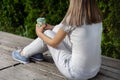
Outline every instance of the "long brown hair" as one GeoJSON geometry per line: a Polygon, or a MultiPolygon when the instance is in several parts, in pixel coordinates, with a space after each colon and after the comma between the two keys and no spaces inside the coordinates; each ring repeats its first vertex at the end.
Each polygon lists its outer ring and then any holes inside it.
{"type": "Polygon", "coordinates": [[[84,22],[89,25],[89,24],[102,22],[102,18],[99,8],[97,7],[96,0],[70,0],[70,4],[67,12],[63,20],[62,21],[63,24],[66,24],[72,26],[80,26],[84,24],[84,22]],[[69,19],[67,22],[67,18],[69,17],[69,19]]]}

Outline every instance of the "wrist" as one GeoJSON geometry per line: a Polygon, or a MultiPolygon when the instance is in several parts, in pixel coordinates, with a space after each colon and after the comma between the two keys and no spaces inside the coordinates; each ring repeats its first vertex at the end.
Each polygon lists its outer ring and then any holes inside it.
{"type": "Polygon", "coordinates": [[[43,32],[40,32],[36,35],[41,38],[41,37],[43,34],[43,32]]]}

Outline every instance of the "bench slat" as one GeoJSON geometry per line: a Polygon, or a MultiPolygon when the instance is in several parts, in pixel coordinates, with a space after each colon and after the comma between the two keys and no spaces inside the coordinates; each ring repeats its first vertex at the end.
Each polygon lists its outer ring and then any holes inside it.
{"type": "Polygon", "coordinates": [[[10,55],[6,55],[11,52],[4,50],[1,48],[0,49],[0,70],[1,70],[12,65],[17,64],[19,63],[15,61],[14,62],[10,55]]]}
{"type": "Polygon", "coordinates": [[[104,75],[115,79],[118,80],[120,79],[120,75],[119,72],[120,74],[119,70],[105,66],[102,65],[101,68],[100,73],[104,75]]]}
{"type": "Polygon", "coordinates": [[[120,60],[108,57],[104,56],[102,56],[102,65],[105,65],[109,67],[115,68],[119,70],[120,70],[120,60]]]}

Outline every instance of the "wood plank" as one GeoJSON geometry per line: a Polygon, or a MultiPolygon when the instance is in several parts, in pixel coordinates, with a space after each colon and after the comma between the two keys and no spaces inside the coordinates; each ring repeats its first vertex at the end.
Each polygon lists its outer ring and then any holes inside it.
{"type": "Polygon", "coordinates": [[[5,50],[1,48],[0,49],[0,70],[4,69],[5,68],[10,67],[10,66],[18,64],[19,62],[14,61],[10,55],[6,55],[11,52],[5,50]]]}
{"type": "Polygon", "coordinates": [[[32,66],[30,67],[26,65],[18,65],[20,66],[11,67],[11,68],[0,71],[0,79],[3,80],[9,80],[7,79],[12,80],[67,80],[63,78],[55,75],[49,72],[46,72],[40,69],[41,68],[38,69],[37,67],[37,69],[32,66]]]}
{"type": "Polygon", "coordinates": [[[118,80],[104,75],[100,73],[97,75],[97,76],[91,79],[88,80],[118,80]]]}
{"type": "Polygon", "coordinates": [[[43,62],[45,61],[37,63],[33,64],[35,63],[31,63],[25,66],[30,67],[33,69],[33,68],[39,70],[46,72],[47,72],[54,75],[65,79],[65,77],[60,73],[55,65],[55,64],[50,63],[48,62],[43,62]]]}
{"type": "Polygon", "coordinates": [[[116,74],[120,75],[120,70],[119,70],[115,68],[110,67],[102,65],[101,68],[102,69],[109,71],[116,74]]]}
{"type": "MultiPolygon", "coordinates": [[[[2,45],[4,47],[6,47],[14,49],[18,49],[22,48],[27,45],[34,40],[32,39],[30,39],[23,37],[12,34],[7,33],[3,32],[0,31],[0,45],[2,45]]],[[[0,46],[0,47],[1,47],[2,46],[0,46]]]]}
{"type": "Polygon", "coordinates": [[[114,68],[120,70],[120,60],[108,57],[104,56],[102,56],[102,65],[106,65],[106,66],[114,68]]]}
{"type": "Polygon", "coordinates": [[[107,77],[113,78],[117,80],[120,80],[120,74],[118,73],[120,73],[118,69],[117,71],[117,69],[105,66],[102,65],[100,71],[100,73],[104,75],[105,76],[109,76],[107,77]]]}

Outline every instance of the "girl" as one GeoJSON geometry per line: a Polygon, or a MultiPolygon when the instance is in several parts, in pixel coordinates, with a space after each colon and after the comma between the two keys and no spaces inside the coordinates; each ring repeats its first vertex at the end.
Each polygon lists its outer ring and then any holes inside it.
{"type": "MultiPolygon", "coordinates": [[[[13,58],[23,63],[28,63],[29,61],[29,57],[38,53],[43,53],[48,50],[49,50],[56,65],[60,72],[69,79],[74,80],[86,80],[95,76],[99,71],[101,64],[101,45],[102,25],[102,21],[101,17],[100,12],[96,4],[96,0],[70,0],[70,4],[67,12],[64,18],[61,22],[61,23],[57,25],[54,27],[48,24],[46,25],[42,25],[42,27],[38,27],[36,23],[36,33],[38,37],[38,38],[33,41],[32,43],[27,46],[21,51],[14,51],[12,54],[13,58]]],[[[32,57],[36,58],[35,56],[32,57]]]]}

